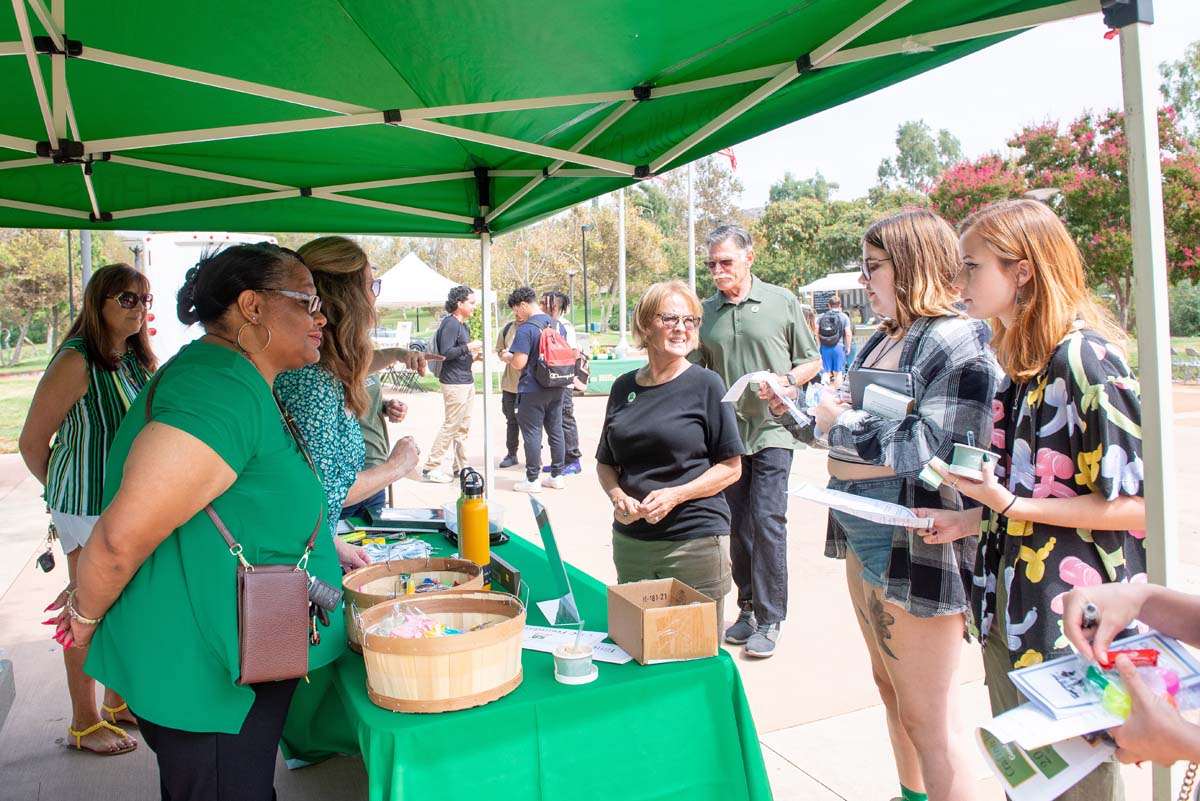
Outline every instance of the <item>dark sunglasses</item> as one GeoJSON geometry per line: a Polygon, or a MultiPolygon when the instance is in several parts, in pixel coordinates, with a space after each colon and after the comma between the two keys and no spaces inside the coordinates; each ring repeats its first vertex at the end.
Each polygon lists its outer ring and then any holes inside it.
{"type": "Polygon", "coordinates": [[[135,309],[140,303],[147,311],[151,308],[154,296],[150,293],[137,293],[130,291],[124,291],[108,297],[117,301],[122,308],[129,309],[135,309]]]}
{"type": "Polygon", "coordinates": [[[698,328],[702,320],[702,316],[688,315],[681,316],[674,313],[659,313],[655,315],[661,322],[665,329],[673,329],[682,321],[685,329],[690,331],[698,328]]]}
{"type": "Polygon", "coordinates": [[[273,292],[300,301],[306,305],[308,314],[313,315],[317,314],[322,309],[322,299],[316,295],[281,289],[269,288],[261,288],[253,291],[262,292],[273,292]]]}

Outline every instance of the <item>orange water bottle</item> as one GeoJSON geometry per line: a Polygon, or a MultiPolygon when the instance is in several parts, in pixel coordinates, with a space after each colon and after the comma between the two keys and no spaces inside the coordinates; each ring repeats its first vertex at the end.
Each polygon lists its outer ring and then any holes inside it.
{"type": "Polygon", "coordinates": [[[487,502],[484,497],[484,483],[483,478],[476,470],[462,476],[463,499],[459,516],[459,540],[461,554],[464,558],[481,566],[485,589],[490,589],[491,564],[490,553],[490,538],[487,502]]]}

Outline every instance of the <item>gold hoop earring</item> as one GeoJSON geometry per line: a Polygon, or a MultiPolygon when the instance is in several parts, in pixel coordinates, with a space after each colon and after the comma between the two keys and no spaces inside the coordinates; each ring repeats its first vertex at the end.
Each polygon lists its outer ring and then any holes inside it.
{"type": "Polygon", "coordinates": [[[267,350],[272,342],[272,332],[268,327],[258,322],[256,318],[242,324],[235,337],[237,346],[247,355],[256,355],[267,350]],[[246,328],[252,326],[259,326],[263,327],[267,334],[267,339],[265,344],[259,349],[255,351],[251,351],[246,348],[242,342],[243,333],[246,328]]]}

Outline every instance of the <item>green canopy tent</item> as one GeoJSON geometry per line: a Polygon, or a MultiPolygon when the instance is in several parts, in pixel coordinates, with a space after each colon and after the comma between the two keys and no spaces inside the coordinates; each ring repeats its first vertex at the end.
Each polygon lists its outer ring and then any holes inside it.
{"type": "MultiPolygon", "coordinates": [[[[480,238],[483,287],[490,287],[489,238],[969,54],[1036,25],[1104,11],[1110,25],[1121,27],[1133,175],[1133,219],[1140,308],[1166,308],[1165,268],[1158,159],[1147,159],[1146,142],[1157,143],[1153,78],[1141,41],[1151,0],[821,0],[661,3],[614,0],[395,3],[378,0],[152,3],[124,0],[12,0],[12,13],[0,15],[0,176],[0,225],[14,227],[310,231],[480,238]]],[[[1147,389],[1147,524],[1170,545],[1174,530],[1168,393],[1163,393],[1166,315],[1143,316],[1140,369],[1147,389]]],[[[1165,579],[1166,559],[1156,558],[1158,580],[1165,579]]],[[[485,340],[491,341],[491,315],[485,310],[485,340]]]]}

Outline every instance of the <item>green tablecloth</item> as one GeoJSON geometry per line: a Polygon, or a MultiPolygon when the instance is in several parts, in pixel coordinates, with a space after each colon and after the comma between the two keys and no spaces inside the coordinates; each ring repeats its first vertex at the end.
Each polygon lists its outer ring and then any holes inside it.
{"type": "MultiPolygon", "coordinates": [[[[361,751],[369,774],[370,801],[394,801],[464,795],[532,801],[624,801],[680,799],[691,801],[761,801],[772,798],[756,731],[735,664],[724,650],[715,658],[652,666],[599,664],[600,678],[586,686],[565,686],[554,681],[551,654],[523,651],[524,682],[510,695],[480,708],[429,715],[395,713],[372,705],[365,692],[365,663],[351,651],[307,685],[301,683],[285,735],[292,754],[306,759],[361,751]]],[[[533,602],[545,599],[551,581],[543,551],[515,536],[497,552],[518,567],[532,592],[528,623],[546,625],[533,602]]],[[[572,587],[588,630],[607,630],[605,585],[570,567],[572,587]]],[[[435,547],[445,542],[435,536],[435,547]]]]}
{"type": "Polygon", "coordinates": [[[589,362],[590,374],[586,394],[608,394],[614,381],[622,374],[635,370],[647,364],[647,359],[643,357],[611,360],[595,358],[589,362]]]}

